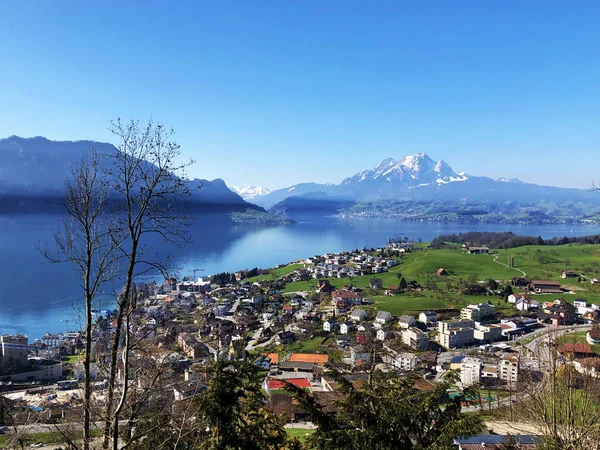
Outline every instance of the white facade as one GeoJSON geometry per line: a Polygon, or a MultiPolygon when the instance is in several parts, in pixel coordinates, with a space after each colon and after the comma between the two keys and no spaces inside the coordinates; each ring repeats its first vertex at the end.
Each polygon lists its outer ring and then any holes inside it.
{"type": "Polygon", "coordinates": [[[520,363],[519,356],[514,354],[505,354],[500,362],[499,371],[499,375],[500,379],[508,384],[513,384],[517,382],[520,367],[520,363]]]}
{"type": "Polygon", "coordinates": [[[463,386],[468,386],[479,383],[481,378],[481,374],[482,364],[480,360],[476,358],[467,357],[461,362],[460,375],[460,379],[463,386]]]}
{"type": "Polygon", "coordinates": [[[335,321],[331,320],[326,320],[323,325],[323,330],[329,332],[335,331],[334,330],[336,323],[335,321]]]}
{"type": "Polygon", "coordinates": [[[357,309],[352,312],[350,316],[351,320],[358,322],[365,320],[367,317],[367,312],[361,309],[357,309]]]}
{"type": "Polygon", "coordinates": [[[437,314],[433,312],[429,311],[424,311],[426,312],[421,312],[418,317],[419,321],[426,324],[427,325],[431,325],[435,326],[437,323],[437,314]]]}
{"type": "Polygon", "coordinates": [[[486,303],[480,303],[476,305],[469,305],[461,310],[461,318],[476,321],[483,321],[494,317],[496,311],[494,307],[486,303]]]}
{"type": "Polygon", "coordinates": [[[379,311],[376,316],[376,322],[383,325],[388,323],[392,321],[393,317],[391,313],[386,311],[379,311]]]}
{"type": "Polygon", "coordinates": [[[388,338],[389,333],[388,331],[383,329],[379,329],[376,334],[376,339],[382,341],[386,340],[387,336],[388,338]]]}
{"type": "Polygon", "coordinates": [[[352,324],[343,322],[345,323],[340,324],[340,334],[349,334],[352,329],[352,324]]]}
{"type": "Polygon", "coordinates": [[[410,328],[402,331],[402,339],[403,343],[409,346],[414,349],[423,351],[429,349],[429,339],[427,334],[416,328],[410,328]]]}
{"type": "Polygon", "coordinates": [[[399,317],[398,321],[400,328],[407,329],[413,326],[415,322],[415,318],[413,316],[407,315],[403,315],[399,317]]]}

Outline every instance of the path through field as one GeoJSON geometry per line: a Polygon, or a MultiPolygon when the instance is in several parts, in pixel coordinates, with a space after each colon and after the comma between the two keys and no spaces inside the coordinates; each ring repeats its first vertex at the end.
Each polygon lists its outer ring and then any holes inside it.
{"type": "Polygon", "coordinates": [[[510,269],[516,270],[517,271],[521,273],[523,278],[527,276],[526,272],[523,271],[519,269],[512,267],[511,267],[507,264],[505,264],[497,260],[499,256],[500,255],[494,255],[493,261],[510,269]]]}

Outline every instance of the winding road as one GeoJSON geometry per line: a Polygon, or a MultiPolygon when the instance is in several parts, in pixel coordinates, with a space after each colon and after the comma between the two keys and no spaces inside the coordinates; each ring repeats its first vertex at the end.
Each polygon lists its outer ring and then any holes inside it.
{"type": "Polygon", "coordinates": [[[501,263],[503,262],[498,261],[499,255],[495,254],[493,258],[493,261],[507,268],[515,270],[521,273],[523,278],[524,278],[527,276],[526,272],[525,272],[520,269],[514,268],[516,267],[511,267],[507,264],[501,263]]]}

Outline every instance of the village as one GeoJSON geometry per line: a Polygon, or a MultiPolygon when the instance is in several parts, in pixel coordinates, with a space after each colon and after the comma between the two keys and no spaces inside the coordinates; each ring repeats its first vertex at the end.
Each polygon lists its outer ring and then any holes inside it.
{"type": "MultiPolygon", "coordinates": [[[[477,301],[460,308],[427,309],[413,314],[392,314],[371,298],[401,298],[409,292],[426,290],[418,281],[395,277],[398,285],[385,285],[382,279],[403,264],[403,255],[425,251],[405,242],[391,242],[384,247],[310,257],[255,274],[249,271],[151,283],[140,287],[141,304],[130,327],[134,337],[145,340],[145,351],[134,355],[134,365],[142,367],[150,354],[155,367],[169,372],[163,387],[172,391],[174,403],[196,396],[206,387],[201,369],[216,359],[249,360],[263,373],[263,387],[274,413],[285,417],[290,426],[305,422],[307,415],[295,402],[287,389],[288,383],[311,392],[318,404],[333,406],[340,395],[330,369],[340,372],[352,383],[364,383],[375,370],[414,378],[415,389],[430,390],[452,373],[457,387],[478,385],[488,393],[483,401],[491,408],[516,400],[523,373],[542,370],[545,364],[536,337],[545,336],[553,330],[575,330],[585,334],[585,340],[555,346],[558,353],[573,360],[580,370],[596,373],[600,366],[596,351],[600,343],[600,332],[594,325],[600,316],[600,305],[582,300],[564,300],[570,296],[558,281],[512,277],[509,290],[479,280],[474,287],[488,295],[488,302],[477,301]],[[316,288],[289,292],[286,286],[310,282],[316,288]],[[358,276],[368,280],[368,287],[357,287],[358,276]],[[502,306],[502,314],[494,304],[502,306]]],[[[69,409],[81,396],[83,334],[72,332],[46,336],[31,343],[25,335],[1,335],[2,391],[15,406],[34,408],[48,420],[62,420],[74,413],[69,409]]],[[[116,325],[110,310],[98,311],[94,334],[94,351],[100,355],[116,325]]],[[[100,373],[101,361],[95,359],[95,399],[101,403],[106,385],[100,373]]],[[[464,247],[460,254],[465,258],[490,258],[489,247],[464,247]]],[[[562,279],[580,277],[575,270],[565,270],[559,274],[562,279]]],[[[434,273],[440,280],[450,275],[441,267],[434,273]]]]}

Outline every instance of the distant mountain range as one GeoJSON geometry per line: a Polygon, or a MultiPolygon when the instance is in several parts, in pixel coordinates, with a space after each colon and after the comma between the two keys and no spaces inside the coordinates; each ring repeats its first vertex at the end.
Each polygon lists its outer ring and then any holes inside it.
{"type": "Polygon", "coordinates": [[[273,191],[269,188],[258,186],[249,186],[242,188],[237,187],[233,185],[230,189],[234,192],[241,196],[245,200],[252,200],[257,197],[264,196],[269,194],[273,191]]]}
{"type": "MultiPolygon", "coordinates": [[[[490,222],[533,222],[538,223],[579,220],[593,213],[600,202],[600,194],[583,190],[533,185],[513,178],[496,180],[456,172],[445,161],[435,161],[422,152],[396,160],[390,157],[371,169],[360,172],[336,184],[303,183],[272,191],[260,186],[237,187],[229,188],[223,180],[188,180],[192,188],[202,185],[201,189],[193,189],[192,206],[197,211],[236,213],[241,221],[250,221],[254,216],[267,223],[274,219],[262,207],[279,216],[292,217],[303,213],[318,214],[429,220],[462,220],[490,222]]],[[[51,141],[42,137],[26,138],[12,136],[0,140],[0,213],[23,212],[58,211],[63,194],[65,181],[69,176],[72,165],[80,159],[84,151],[92,146],[100,153],[115,151],[111,144],[88,141],[51,141]]]]}
{"type": "MultiPolygon", "coordinates": [[[[26,138],[12,136],[0,140],[0,213],[15,212],[46,212],[58,210],[64,191],[64,187],[73,165],[79,161],[86,150],[93,146],[98,153],[107,153],[116,151],[112,144],[89,141],[52,141],[42,137],[26,138]]],[[[188,181],[192,190],[190,210],[240,214],[246,218],[253,215],[268,220],[269,216],[264,209],[247,202],[239,195],[229,189],[222,179],[209,180],[194,179],[188,181]]]]}
{"type": "Polygon", "coordinates": [[[524,222],[548,222],[580,219],[592,213],[596,205],[600,204],[600,195],[583,190],[534,185],[514,179],[480,177],[456,172],[445,161],[435,161],[426,154],[418,153],[398,160],[391,158],[386,159],[372,169],[360,172],[344,180],[339,185],[331,184],[303,183],[274,191],[267,195],[254,197],[253,201],[277,214],[290,216],[306,212],[371,217],[393,217],[406,219],[461,220],[524,222]]]}

